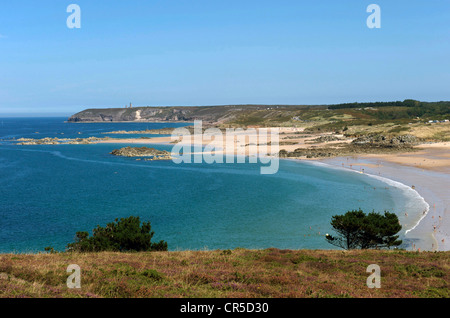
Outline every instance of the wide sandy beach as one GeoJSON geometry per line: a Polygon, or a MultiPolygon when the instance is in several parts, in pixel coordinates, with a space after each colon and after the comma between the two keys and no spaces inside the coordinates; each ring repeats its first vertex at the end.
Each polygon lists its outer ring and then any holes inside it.
{"type": "Polygon", "coordinates": [[[450,250],[450,177],[448,166],[441,166],[442,163],[437,160],[433,151],[428,152],[426,151],[420,154],[420,158],[426,158],[422,165],[415,165],[416,153],[407,153],[400,155],[389,154],[385,155],[368,155],[352,157],[340,157],[320,160],[321,162],[378,176],[384,177],[404,184],[410,186],[415,190],[423,197],[430,207],[428,212],[422,218],[419,223],[414,229],[410,231],[409,236],[413,238],[421,238],[421,243],[411,247],[413,249],[445,251],[443,250],[450,250]],[[436,161],[434,165],[432,161],[436,161]]]}

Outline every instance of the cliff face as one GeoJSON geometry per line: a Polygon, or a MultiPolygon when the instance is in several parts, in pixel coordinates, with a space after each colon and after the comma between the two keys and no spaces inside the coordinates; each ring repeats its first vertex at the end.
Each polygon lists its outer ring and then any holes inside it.
{"type": "Polygon", "coordinates": [[[70,122],[125,122],[129,121],[140,122],[159,122],[163,121],[176,122],[191,122],[195,120],[201,120],[205,123],[214,124],[226,123],[235,120],[241,119],[247,116],[251,117],[253,121],[280,117],[283,113],[286,117],[295,116],[297,110],[304,109],[309,106],[295,105],[225,105],[221,106],[187,106],[165,107],[144,107],[122,108],[87,109],[71,116],[68,120],[70,122]]]}
{"type": "Polygon", "coordinates": [[[193,113],[195,111],[195,107],[136,107],[132,108],[119,108],[97,109],[87,109],[71,116],[68,120],[70,122],[111,122],[134,121],[189,121],[194,120],[193,113]]]}

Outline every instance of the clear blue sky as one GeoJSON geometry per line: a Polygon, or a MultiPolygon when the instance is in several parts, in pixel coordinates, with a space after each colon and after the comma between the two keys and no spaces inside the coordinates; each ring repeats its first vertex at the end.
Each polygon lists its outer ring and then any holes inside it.
{"type": "Polygon", "coordinates": [[[375,0],[371,1],[349,0],[268,1],[264,0],[143,0],[139,1],[95,0],[20,0],[2,2],[0,10],[0,113],[43,112],[73,113],[89,107],[121,107],[131,102],[135,105],[207,105],[260,103],[265,104],[314,104],[362,101],[383,101],[410,98],[428,101],[450,100],[450,1],[432,0],[375,0]],[[70,29],[66,27],[67,7],[72,2],[81,7],[81,29],[70,29]],[[381,8],[381,29],[368,29],[366,6],[376,2],[381,8]]]}

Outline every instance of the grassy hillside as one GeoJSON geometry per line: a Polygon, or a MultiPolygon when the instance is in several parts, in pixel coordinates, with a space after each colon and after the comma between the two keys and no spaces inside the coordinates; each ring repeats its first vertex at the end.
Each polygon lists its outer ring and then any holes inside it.
{"type": "Polygon", "coordinates": [[[306,128],[305,132],[316,133],[330,132],[343,133],[351,137],[358,137],[364,134],[386,132],[393,135],[412,134],[425,140],[436,141],[450,141],[450,123],[427,123],[431,120],[442,121],[450,118],[450,102],[425,102],[410,100],[393,102],[353,103],[330,105],[232,105],[214,106],[142,107],[98,109],[88,109],[80,112],[70,117],[68,121],[75,122],[118,121],[162,121],[175,122],[179,121],[190,122],[197,120],[202,120],[205,126],[211,125],[223,128],[234,127],[299,127],[306,128]]]}
{"type": "Polygon", "coordinates": [[[144,107],[122,108],[87,109],[73,115],[67,120],[70,122],[96,122],[143,121],[163,121],[176,122],[181,121],[186,122],[197,120],[201,120],[206,123],[215,124],[220,124],[234,121],[253,113],[258,114],[257,117],[261,117],[265,112],[274,113],[284,111],[288,112],[308,108],[308,106],[294,105],[220,105],[216,106],[184,106],[162,107],[144,107]]]}
{"type": "Polygon", "coordinates": [[[343,251],[331,250],[284,250],[274,249],[256,250],[237,249],[233,250],[156,252],[138,253],[117,253],[107,252],[87,254],[68,253],[48,254],[0,254],[0,297],[138,297],[167,298],[180,297],[193,298],[238,297],[242,298],[335,297],[378,297],[382,298],[449,297],[450,269],[450,252],[421,252],[366,250],[343,251]],[[78,264],[81,269],[81,289],[68,289],[65,283],[69,275],[66,271],[68,264],[78,264]],[[366,281],[369,275],[366,271],[369,264],[378,264],[381,269],[381,288],[367,288],[366,281]]]}

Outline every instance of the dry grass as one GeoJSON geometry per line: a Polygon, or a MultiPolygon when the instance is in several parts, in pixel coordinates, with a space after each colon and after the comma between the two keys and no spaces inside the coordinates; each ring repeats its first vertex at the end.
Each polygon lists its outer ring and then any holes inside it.
{"type": "Polygon", "coordinates": [[[48,254],[0,254],[0,297],[87,297],[126,298],[153,297],[176,298],[180,297],[193,298],[262,298],[271,297],[275,298],[334,297],[398,297],[402,298],[419,297],[449,297],[449,266],[450,252],[425,252],[389,251],[281,250],[277,249],[255,250],[236,249],[223,251],[190,251],[135,253],[112,253],[108,252],[85,254],[70,253],[48,254]],[[381,289],[369,289],[365,281],[370,274],[365,272],[368,264],[378,264],[381,269],[381,289]],[[68,264],[78,264],[81,269],[81,289],[70,289],[65,285],[69,275],[66,271],[68,264]]]}
{"type": "Polygon", "coordinates": [[[439,123],[437,124],[430,124],[416,125],[412,125],[411,133],[417,137],[424,139],[443,141],[450,141],[450,123],[439,123]]]}

